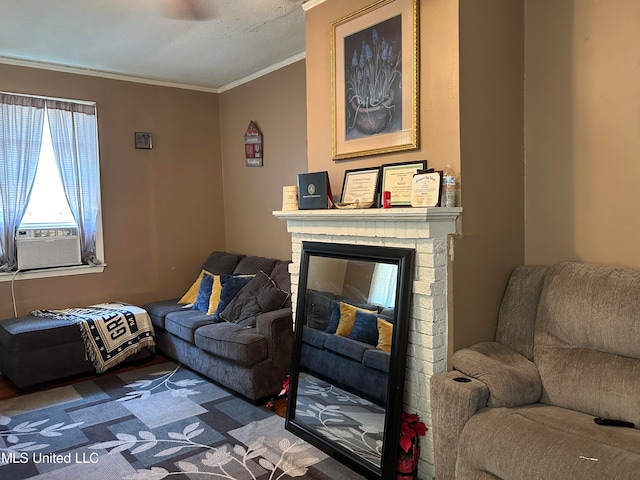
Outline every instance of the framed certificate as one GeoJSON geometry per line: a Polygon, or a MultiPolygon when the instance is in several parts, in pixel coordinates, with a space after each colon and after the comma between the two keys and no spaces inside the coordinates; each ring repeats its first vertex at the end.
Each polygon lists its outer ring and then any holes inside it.
{"type": "Polygon", "coordinates": [[[367,168],[348,170],[345,173],[339,207],[364,208],[369,208],[376,202],[378,189],[380,168],[367,168]]]}
{"type": "Polygon", "coordinates": [[[421,171],[414,175],[413,180],[412,197],[411,206],[414,207],[440,206],[440,200],[442,184],[442,171],[430,171],[421,171]]]}
{"type": "Polygon", "coordinates": [[[427,170],[427,160],[419,160],[417,161],[382,165],[382,169],[381,192],[388,191],[391,193],[390,202],[392,207],[406,207],[411,206],[413,187],[413,177],[419,170],[427,170]]]}

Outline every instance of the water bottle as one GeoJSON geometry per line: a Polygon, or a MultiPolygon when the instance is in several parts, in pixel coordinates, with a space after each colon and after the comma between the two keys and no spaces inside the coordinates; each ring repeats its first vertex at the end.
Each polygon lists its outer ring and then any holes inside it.
{"type": "Polygon", "coordinates": [[[455,200],[456,182],[455,175],[452,168],[448,163],[443,173],[442,186],[441,207],[455,207],[455,200]]]}

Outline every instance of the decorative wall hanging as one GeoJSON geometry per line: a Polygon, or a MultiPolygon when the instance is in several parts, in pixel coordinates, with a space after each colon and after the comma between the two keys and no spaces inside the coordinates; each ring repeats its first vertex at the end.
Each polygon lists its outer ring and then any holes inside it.
{"type": "Polygon", "coordinates": [[[151,133],[143,132],[134,132],[134,144],[136,149],[152,149],[152,138],[151,133]]]}
{"type": "Polygon", "coordinates": [[[418,145],[418,0],[380,0],[375,3],[332,23],[332,107],[333,159],[337,160],[368,155],[416,149],[418,145]]]}
{"type": "Polygon", "coordinates": [[[245,133],[244,141],[245,147],[245,158],[247,167],[263,167],[263,152],[262,135],[253,121],[250,121],[249,125],[245,133]]]}

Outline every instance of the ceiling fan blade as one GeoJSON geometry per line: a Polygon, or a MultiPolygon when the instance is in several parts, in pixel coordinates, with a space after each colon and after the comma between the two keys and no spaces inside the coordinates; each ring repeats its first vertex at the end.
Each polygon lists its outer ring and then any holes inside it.
{"type": "Polygon", "coordinates": [[[165,9],[167,13],[167,17],[180,20],[184,20],[203,21],[208,20],[214,17],[213,7],[210,2],[210,0],[166,0],[166,5],[165,9]]]}

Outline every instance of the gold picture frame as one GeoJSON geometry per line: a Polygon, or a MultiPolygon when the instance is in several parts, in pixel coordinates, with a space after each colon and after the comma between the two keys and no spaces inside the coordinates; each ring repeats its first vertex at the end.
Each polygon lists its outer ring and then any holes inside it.
{"type": "Polygon", "coordinates": [[[418,147],[418,0],[380,0],[332,23],[332,58],[331,63],[333,160],[337,160],[414,149],[418,147]]]}

